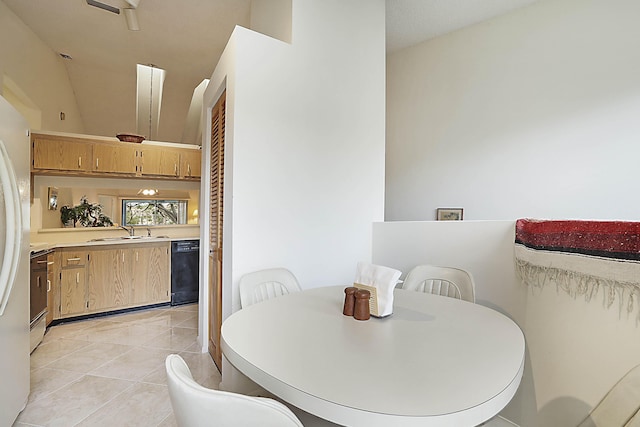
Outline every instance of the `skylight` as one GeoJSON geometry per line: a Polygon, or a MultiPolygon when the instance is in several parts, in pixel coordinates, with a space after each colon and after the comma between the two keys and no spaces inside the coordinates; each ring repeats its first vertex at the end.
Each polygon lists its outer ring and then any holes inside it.
{"type": "Polygon", "coordinates": [[[159,119],[160,115],[164,80],[166,71],[151,64],[147,65],[137,64],[137,106],[136,110],[137,122],[137,133],[145,136],[147,140],[152,140],[158,135],[159,119]]]}

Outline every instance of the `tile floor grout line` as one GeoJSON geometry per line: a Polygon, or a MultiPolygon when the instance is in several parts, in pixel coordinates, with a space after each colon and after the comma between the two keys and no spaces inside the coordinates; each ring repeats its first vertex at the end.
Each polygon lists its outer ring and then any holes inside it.
{"type": "Polygon", "coordinates": [[[118,393],[110,399],[106,401],[101,405],[95,408],[95,410],[90,413],[85,417],[78,421],[79,422],[74,423],[74,427],[80,424],[85,420],[97,412],[119,396],[124,393],[131,388],[135,386],[136,382],[132,382],[129,386],[119,393],[118,393]]]}
{"type": "MultiPolygon", "coordinates": [[[[27,404],[33,403],[48,397],[54,393],[57,392],[66,387],[73,384],[81,379],[84,374],[78,373],[72,371],[64,370],[59,370],[75,374],[80,374],[81,376],[75,380],[69,382],[62,385],[56,389],[49,392],[32,400],[29,400],[27,404]]],[[[54,369],[52,368],[45,368],[48,369],[54,369]]],[[[44,369],[42,368],[36,368],[39,369],[44,369]]]]}
{"type": "MultiPolygon", "coordinates": [[[[121,314],[114,318],[89,319],[82,327],[70,323],[56,325],[47,332],[52,334],[34,352],[41,351],[40,361],[47,361],[47,350],[61,352],[59,356],[40,366],[32,366],[31,372],[42,372],[37,385],[33,386],[32,393],[44,393],[28,403],[24,411],[27,418],[40,424],[16,421],[16,426],[41,427],[41,421],[47,420],[44,425],[66,414],[51,408],[52,403],[65,398],[63,389],[88,378],[106,378],[123,382],[124,390],[118,392],[107,401],[95,400],[97,407],[88,408],[91,412],[85,415],[80,411],[75,414],[83,417],[75,425],[83,422],[101,411],[113,411],[114,401],[123,398],[123,393],[132,392],[132,387],[139,386],[156,390],[155,398],[142,406],[139,402],[128,409],[131,420],[143,422],[146,405],[167,401],[168,395],[164,365],[165,355],[173,353],[182,354],[190,360],[202,381],[219,383],[219,374],[208,354],[203,353],[198,341],[198,321],[199,311],[197,305],[174,307],[121,314]],[[94,372],[126,355],[135,356],[122,361],[123,371],[103,369],[104,374],[94,372]],[[93,366],[91,360],[96,358],[101,345],[113,345],[108,357],[93,366]],[[138,379],[120,378],[112,374],[123,376],[132,367],[137,373],[149,370],[138,379]],[[91,368],[86,373],[63,368],[74,367],[73,363],[80,363],[78,369],[91,368]],[[66,353],[68,349],[65,345],[72,347],[79,343],[83,345],[66,353]],[[67,382],[67,375],[76,379],[67,382]],[[48,380],[54,372],[61,373],[48,380]],[[27,411],[30,405],[34,406],[33,411],[27,411]],[[134,352],[141,352],[139,358],[134,352]]],[[[155,413],[162,418],[157,426],[175,426],[172,409],[168,407],[168,414],[163,416],[164,411],[155,413]]],[[[84,392],[91,394],[91,389],[84,392]]],[[[118,362],[113,366],[118,367],[118,362]]]]}
{"type": "MultiPolygon", "coordinates": [[[[63,340],[67,341],[82,342],[83,342],[87,344],[85,347],[91,344],[91,341],[73,339],[65,338],[63,337],[55,341],[63,340]]],[[[81,347],[74,350],[69,353],[62,355],[59,359],[55,359],[47,364],[52,363],[60,359],[61,358],[73,353],[83,348],[84,347],[81,347]]],[[[50,343],[44,343],[45,346],[50,343]]],[[[47,365],[42,365],[44,366],[40,366],[40,367],[44,367],[47,365]]]]}

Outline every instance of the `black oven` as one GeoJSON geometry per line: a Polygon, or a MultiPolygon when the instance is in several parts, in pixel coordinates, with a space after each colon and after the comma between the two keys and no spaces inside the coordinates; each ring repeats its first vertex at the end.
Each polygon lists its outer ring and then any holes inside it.
{"type": "Polygon", "coordinates": [[[48,284],[47,280],[48,266],[47,255],[52,251],[41,251],[31,254],[30,271],[30,319],[31,327],[47,314],[47,298],[48,284]]]}

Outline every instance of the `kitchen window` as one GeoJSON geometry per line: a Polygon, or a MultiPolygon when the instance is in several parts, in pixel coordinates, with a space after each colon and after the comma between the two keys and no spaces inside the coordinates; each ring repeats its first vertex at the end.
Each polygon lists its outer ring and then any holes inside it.
{"type": "Polygon", "coordinates": [[[187,214],[188,200],[156,200],[124,199],[122,202],[122,225],[129,226],[143,225],[147,226],[164,225],[187,224],[187,214]]]}

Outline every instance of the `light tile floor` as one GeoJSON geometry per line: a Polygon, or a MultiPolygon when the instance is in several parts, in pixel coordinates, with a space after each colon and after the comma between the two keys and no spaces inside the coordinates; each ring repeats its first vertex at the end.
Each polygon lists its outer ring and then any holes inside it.
{"type": "Polygon", "coordinates": [[[31,356],[31,392],[27,406],[15,422],[13,426],[156,426],[167,427],[176,425],[167,390],[164,360],[168,354],[177,353],[185,359],[196,381],[208,388],[218,388],[221,377],[208,353],[201,353],[197,341],[197,304],[174,307],[165,307],[62,324],[49,328],[42,342],[31,356]]]}

